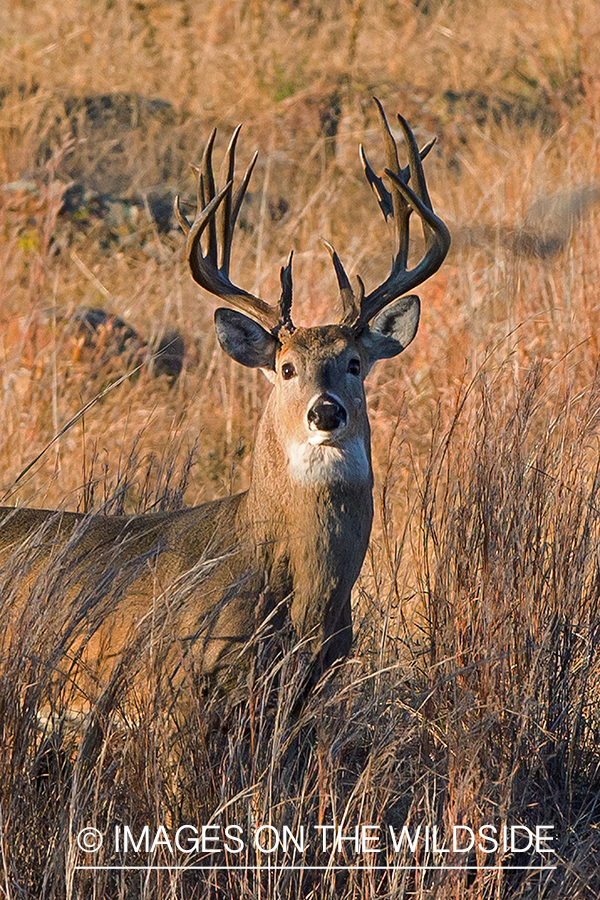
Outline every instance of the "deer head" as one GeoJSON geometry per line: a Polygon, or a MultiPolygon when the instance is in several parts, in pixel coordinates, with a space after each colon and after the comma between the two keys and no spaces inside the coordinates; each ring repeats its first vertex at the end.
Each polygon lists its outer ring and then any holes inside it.
{"type": "Polygon", "coordinates": [[[433,140],[420,151],[407,121],[398,115],[409,162],[403,169],[399,164],[397,147],[380,102],[376,100],[383,131],[389,189],[372,169],[361,146],[361,155],[367,180],[375,192],[384,217],[393,222],[394,252],[391,270],[384,282],[367,294],[360,276],[356,293],[334,248],[327,244],[336,273],[343,310],[339,324],[296,329],[292,319],[292,252],[281,272],[281,297],[274,306],[236,286],[229,276],[233,231],[257,157],[256,153],[234,192],[234,164],[239,125],[232,138],[223,163],[225,186],[217,191],[212,166],[212,154],[216,130],[210,135],[200,167],[196,169],[198,179],[197,216],[191,224],[183,214],[177,197],[174,212],[187,235],[187,255],[193,279],[207,291],[236,309],[218,308],[215,314],[216,334],[225,353],[244,366],[261,368],[276,387],[270,403],[278,411],[269,418],[286,449],[292,477],[305,480],[370,478],[369,438],[363,380],[376,361],[400,354],[417,334],[420,310],[419,297],[408,293],[438,270],[450,247],[450,235],[444,223],[433,212],[421,163],[433,145],[433,140]],[[421,220],[425,242],[425,254],[413,268],[408,268],[409,224],[413,212],[421,220]]]}

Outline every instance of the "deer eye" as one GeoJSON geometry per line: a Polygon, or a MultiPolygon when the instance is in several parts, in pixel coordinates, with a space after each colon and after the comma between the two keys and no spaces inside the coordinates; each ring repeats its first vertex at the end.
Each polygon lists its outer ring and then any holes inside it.
{"type": "Polygon", "coordinates": [[[294,366],[291,362],[288,362],[283,364],[281,371],[282,377],[285,380],[289,380],[296,375],[296,370],[294,366]]]}
{"type": "Polygon", "coordinates": [[[349,361],[348,366],[348,373],[356,376],[360,374],[361,368],[359,359],[354,358],[349,361]]]}

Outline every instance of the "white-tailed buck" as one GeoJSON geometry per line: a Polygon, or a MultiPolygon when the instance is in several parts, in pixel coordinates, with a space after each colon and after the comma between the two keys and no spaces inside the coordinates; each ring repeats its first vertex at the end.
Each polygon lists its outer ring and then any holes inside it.
{"type": "MultiPolygon", "coordinates": [[[[340,323],[313,327],[293,326],[291,257],[281,272],[281,299],[272,306],[235,285],[229,276],[233,232],[256,156],[234,192],[234,158],[239,129],[234,133],[224,161],[225,185],[217,190],[211,160],[215,131],[209,139],[198,175],[198,210],[194,222],[189,224],[176,200],[176,212],[187,237],[187,256],[194,281],[235,309],[219,308],[215,314],[216,333],[222,349],[241,365],[260,368],[274,385],[256,433],[250,487],[242,493],[186,510],[142,515],[84,517],[75,513],[3,508],[1,539],[4,558],[24,547],[41,547],[42,561],[61,553],[72,574],[68,586],[52,593],[53,601],[85,609],[95,636],[83,655],[89,678],[104,683],[133,635],[169,646],[170,660],[223,684],[225,670],[234,675],[245,670],[255,632],[276,634],[287,620],[310,658],[310,680],[350,650],[352,640],[351,593],[366,554],[373,518],[370,432],[363,381],[375,362],[400,354],[414,338],[419,323],[419,298],[406,294],[438,270],[451,244],[448,229],[432,210],[421,163],[434,142],[419,151],[409,125],[399,116],[408,158],[407,168],[399,166],[397,147],[379,102],[385,148],[387,185],[375,174],[361,149],[365,172],[385,217],[394,223],[394,249],[391,270],[384,282],[366,294],[361,280],[355,294],[336,252],[329,246],[343,306],[340,323]],[[408,268],[409,222],[413,213],[421,220],[425,242],[424,255],[414,267],[408,268]]],[[[34,591],[37,568],[26,589],[34,591]]]]}

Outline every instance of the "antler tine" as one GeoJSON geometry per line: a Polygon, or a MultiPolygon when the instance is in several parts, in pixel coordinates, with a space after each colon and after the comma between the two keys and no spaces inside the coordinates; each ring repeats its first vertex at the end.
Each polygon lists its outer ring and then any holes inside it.
{"type": "MultiPolygon", "coordinates": [[[[232,283],[229,276],[232,240],[236,222],[258,154],[255,154],[234,194],[233,183],[235,163],[235,149],[240,128],[234,132],[224,159],[222,171],[226,178],[226,185],[217,193],[212,165],[212,152],[216,133],[216,129],[211,133],[204,152],[201,167],[193,167],[198,177],[197,196],[197,213],[194,221],[191,225],[180,209],[179,197],[176,197],[174,209],[178,222],[187,236],[187,255],[192,277],[204,289],[238,309],[248,314],[276,334],[284,324],[291,325],[290,309],[287,310],[285,323],[278,309],[232,283]],[[202,250],[202,239],[207,231],[206,252],[202,250]]],[[[291,289],[291,269],[289,277],[291,289]]]]}
{"type": "MultiPolygon", "coordinates": [[[[212,152],[217,132],[215,127],[211,133],[204,149],[198,180],[197,205],[198,210],[203,209],[213,200],[216,194],[216,189],[212,166],[212,152]]],[[[216,215],[208,217],[207,226],[208,235],[207,244],[207,255],[212,265],[216,268],[218,267],[218,251],[216,225],[216,215]]]]}
{"type": "MultiPolygon", "coordinates": [[[[231,250],[233,234],[241,206],[247,190],[248,184],[258,158],[258,151],[256,151],[234,195],[228,194],[219,212],[218,234],[221,245],[221,252],[220,267],[224,272],[229,273],[231,250]]],[[[234,183],[235,153],[238,138],[242,125],[238,125],[235,130],[230,141],[222,166],[223,181],[234,183]]]]}
{"type": "Polygon", "coordinates": [[[355,322],[360,312],[360,303],[357,299],[342,263],[337,253],[331,244],[324,239],[322,240],[330,254],[334,267],[338,283],[343,310],[343,315],[340,324],[350,324],[355,322]]]}
{"type": "Polygon", "coordinates": [[[402,117],[398,117],[403,132],[408,158],[408,167],[402,168],[399,164],[396,145],[380,102],[376,100],[382,123],[386,161],[385,173],[391,182],[391,193],[385,186],[382,180],[372,169],[361,147],[361,155],[367,179],[376,194],[381,209],[386,219],[393,217],[394,227],[394,255],[390,274],[384,282],[363,298],[355,327],[361,329],[387,305],[416,287],[437,271],[447,254],[450,244],[450,234],[442,220],[437,217],[433,211],[427,188],[422,162],[433,146],[432,140],[419,152],[413,132],[402,117]],[[408,269],[409,231],[409,221],[413,211],[421,218],[427,251],[414,269],[408,269]],[[407,186],[412,177],[414,190],[407,186]]]}
{"type": "MultiPolygon", "coordinates": [[[[394,256],[399,256],[406,261],[408,256],[408,219],[410,215],[410,210],[403,201],[403,197],[393,185],[391,195],[393,220],[395,224],[394,243],[394,256]]],[[[378,99],[374,98],[380,114],[386,162],[386,167],[400,176],[402,171],[399,163],[397,146],[390,129],[382,105],[378,99]]]]}
{"type": "MultiPolygon", "coordinates": [[[[366,177],[377,198],[379,204],[386,221],[393,216],[393,212],[392,195],[385,186],[383,181],[374,171],[369,162],[362,143],[359,148],[360,155],[366,177]]],[[[425,159],[432,149],[436,142],[436,138],[432,138],[424,147],[420,149],[419,154],[421,161],[425,159]]],[[[410,170],[408,165],[400,170],[402,179],[406,184],[410,177],[410,170]]]]}
{"type": "MultiPolygon", "coordinates": [[[[217,236],[220,247],[219,267],[228,275],[229,271],[232,232],[230,230],[232,198],[232,192],[229,191],[216,214],[217,236]]],[[[233,184],[235,164],[235,150],[239,133],[241,127],[239,124],[235,129],[231,138],[221,166],[220,175],[220,183],[233,184]]]]}
{"type": "MultiPolygon", "coordinates": [[[[404,117],[398,114],[398,120],[402,130],[409,160],[408,171],[413,177],[414,191],[427,206],[431,209],[431,202],[428,192],[423,168],[417,143],[413,133],[404,117]]],[[[405,173],[399,173],[392,169],[395,175],[399,177],[406,184],[408,184],[409,178],[401,176],[405,173]]]]}
{"type": "MultiPolygon", "coordinates": [[[[390,218],[396,223],[395,236],[395,256],[399,251],[399,224],[401,217],[397,215],[397,210],[403,210],[404,206],[393,188],[393,194],[387,189],[382,179],[376,175],[367,158],[363,145],[361,144],[359,150],[366,177],[377,198],[386,222],[390,218]]],[[[396,144],[389,128],[383,107],[378,99],[374,97],[381,118],[385,144],[387,168],[396,173],[405,184],[409,182],[411,173],[410,164],[402,168],[399,163],[396,144]]],[[[425,159],[433,147],[436,139],[432,138],[418,153],[421,162],[425,159]]]]}
{"type": "Polygon", "coordinates": [[[294,327],[291,317],[291,312],[293,296],[292,273],[292,268],[293,250],[291,250],[286,265],[281,268],[280,274],[281,288],[281,294],[279,307],[280,313],[279,317],[281,328],[292,334],[294,327]]]}
{"type": "Polygon", "coordinates": [[[180,205],[180,199],[179,195],[176,195],[173,208],[175,216],[182,230],[187,237],[191,228],[191,224],[183,212],[180,205]]]}

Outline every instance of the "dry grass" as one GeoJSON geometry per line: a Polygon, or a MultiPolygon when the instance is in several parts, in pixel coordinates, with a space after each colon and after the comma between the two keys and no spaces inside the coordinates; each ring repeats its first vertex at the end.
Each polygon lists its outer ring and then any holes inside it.
{"type": "MultiPolygon", "coordinates": [[[[598,896],[599,678],[598,358],[600,258],[599,212],[592,202],[579,211],[572,198],[600,181],[600,72],[596,5],[591,0],[499,3],[284,0],[53,2],[13,0],[0,9],[0,288],[1,486],[10,503],[73,509],[127,511],[191,504],[245,487],[254,430],[268,387],[218,352],[212,326],[212,302],[200,296],[184,268],[181,236],[161,207],[175,191],[193,194],[187,167],[216,123],[221,148],[234,124],[244,121],[242,164],[256,146],[262,152],[234,251],[235,280],[269,297],[278,294],[278,269],[293,246],[298,320],[330,320],[335,278],[318,237],[332,239],[349,269],[375,285],[390,265],[387,234],[358,166],[357,143],[378,166],[382,158],[371,93],[408,117],[420,138],[441,135],[426,165],[435,205],[458,236],[450,260],[422,292],[423,318],[418,338],[401,361],[382,364],[369,379],[378,511],[371,549],[355,596],[355,655],[320,687],[299,717],[292,714],[298,660],[293,649],[278,672],[258,667],[245,706],[196,695],[183,718],[156,658],[143,697],[118,672],[94,722],[69,724],[72,686],[60,680],[76,636],[94,630],[104,598],[89,596],[89,619],[58,618],[52,598],[68,578],[59,561],[37,581],[28,613],[3,632],[0,677],[0,895],[16,897],[197,897],[592,898],[598,896]],[[349,831],[356,825],[513,824],[555,826],[556,871],[177,871],[84,873],[74,836],[86,824],[112,834],[116,825],[174,831],[182,823],[306,828],[335,822],[349,831]],[[149,341],[176,327],[186,338],[185,367],[174,385],[142,368],[99,399],[56,441],[64,424],[127,372],[127,360],[86,352],[67,322],[82,304],[119,313],[149,341]],[[531,252],[530,229],[561,238],[554,255],[531,252]],[[558,208],[542,201],[559,190],[566,193],[558,208]],[[40,715],[53,718],[53,729],[40,729],[40,715]]],[[[196,864],[199,856],[166,852],[114,854],[108,844],[92,859],[97,864],[196,864]]],[[[13,615],[13,588],[35,561],[33,547],[2,573],[2,621],[13,615]]],[[[436,855],[420,847],[418,864],[490,862],[483,853],[436,855]]],[[[349,848],[331,859],[312,844],[302,863],[365,862],[349,848]]],[[[376,864],[413,865],[415,855],[386,848],[376,864]]],[[[249,849],[227,861],[238,866],[267,862],[249,849]]],[[[149,665],[138,647],[131,647],[131,666],[149,665]]],[[[278,850],[270,861],[283,866],[292,857],[278,850]]],[[[509,865],[515,858],[498,852],[492,861],[509,865]]]]}

